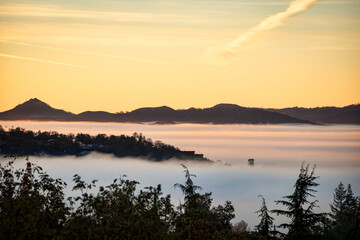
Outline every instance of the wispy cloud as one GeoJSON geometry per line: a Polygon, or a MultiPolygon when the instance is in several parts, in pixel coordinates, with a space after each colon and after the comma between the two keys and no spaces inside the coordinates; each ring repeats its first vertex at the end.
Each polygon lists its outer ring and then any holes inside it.
{"type": "Polygon", "coordinates": [[[46,63],[52,64],[65,66],[79,68],[87,68],[87,67],[80,65],[66,63],[62,62],[52,61],[49,60],[36,58],[28,57],[13,55],[2,53],[0,53],[0,57],[10,58],[15,59],[31,61],[46,63]]]}
{"type": "Polygon", "coordinates": [[[90,55],[114,58],[126,60],[142,62],[154,64],[171,65],[176,65],[176,63],[174,63],[162,61],[153,60],[149,59],[141,58],[126,56],[109,54],[97,53],[96,52],[84,51],[72,50],[64,48],[52,47],[51,46],[34,44],[21,42],[16,42],[10,41],[0,40],[0,42],[4,42],[6,43],[20,45],[33,47],[44,48],[57,51],[61,51],[65,52],[90,55]]]}
{"type": "Polygon", "coordinates": [[[235,56],[245,49],[254,39],[255,36],[265,31],[273,29],[281,25],[284,21],[293,16],[308,9],[320,0],[294,0],[290,4],[286,10],[270,16],[263,20],[259,24],[245,32],[236,39],[224,47],[216,49],[208,49],[207,56],[224,58],[225,59],[230,58],[235,56]]]}
{"type": "Polygon", "coordinates": [[[174,13],[164,13],[144,11],[129,11],[108,9],[100,10],[91,10],[84,8],[82,9],[68,8],[61,5],[51,4],[41,4],[11,3],[9,4],[0,4],[0,16],[7,17],[24,17],[37,19],[40,18],[71,19],[74,23],[76,20],[85,21],[96,20],[96,22],[102,22],[118,24],[131,24],[135,23],[137,24],[144,23],[149,24],[153,23],[160,24],[183,24],[187,25],[198,24],[207,24],[210,22],[216,25],[217,21],[209,17],[174,13]]]}
{"type": "Polygon", "coordinates": [[[155,64],[172,65],[176,65],[176,63],[167,62],[159,61],[148,59],[125,56],[117,55],[106,54],[91,52],[78,52],[81,53],[90,55],[101,56],[105,57],[116,58],[126,60],[142,62],[155,64]]]}
{"type": "Polygon", "coordinates": [[[161,22],[167,19],[178,20],[175,15],[165,14],[157,14],[151,13],[133,12],[111,11],[83,10],[85,9],[71,9],[65,8],[60,5],[51,5],[29,4],[16,4],[8,4],[0,5],[0,15],[5,16],[16,16],[39,17],[47,17],[66,18],[95,19],[99,19],[119,21],[127,22],[134,21],[146,21],[161,22]]]}
{"type": "Polygon", "coordinates": [[[360,50],[360,45],[344,44],[340,45],[328,45],[320,44],[322,45],[317,44],[319,45],[314,45],[309,47],[308,49],[310,50],[327,51],[349,51],[360,50]]]}
{"type": "Polygon", "coordinates": [[[343,0],[345,1],[322,1],[318,3],[320,4],[335,5],[353,5],[357,4],[356,5],[360,4],[360,2],[356,1],[347,1],[343,0]]]}

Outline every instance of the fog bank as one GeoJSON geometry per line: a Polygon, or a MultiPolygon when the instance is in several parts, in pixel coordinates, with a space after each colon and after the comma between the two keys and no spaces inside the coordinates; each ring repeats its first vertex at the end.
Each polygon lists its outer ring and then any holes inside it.
{"type": "MultiPolygon", "coordinates": [[[[317,164],[316,174],[320,176],[318,191],[315,195],[319,201],[320,208],[315,211],[328,212],[333,198],[333,190],[341,181],[345,184],[351,183],[356,196],[360,194],[360,127],[351,125],[316,126],[300,125],[196,125],[192,124],[170,125],[112,124],[102,123],[70,123],[0,122],[3,127],[19,126],[31,130],[51,130],[63,133],[76,133],[80,132],[92,134],[102,133],[119,135],[124,134],[130,135],[134,132],[140,132],[147,137],[176,146],[183,150],[194,150],[213,160],[219,159],[232,165],[228,166],[220,164],[202,164],[191,162],[185,162],[191,172],[197,175],[193,182],[203,188],[203,192],[212,192],[213,204],[222,204],[228,199],[234,204],[236,212],[235,222],[244,219],[252,227],[260,221],[254,212],[260,207],[259,193],[266,198],[269,209],[279,208],[273,203],[283,196],[291,194],[302,162],[317,164]],[[248,158],[255,158],[255,166],[249,166],[247,162],[248,158]]],[[[51,176],[62,178],[70,185],[66,191],[71,194],[71,184],[73,174],[78,174],[88,181],[95,179],[99,180],[97,186],[110,184],[114,178],[125,174],[129,178],[140,182],[139,190],[146,186],[163,185],[163,194],[171,194],[174,205],[178,205],[179,199],[183,200],[180,190],[173,187],[174,183],[184,183],[183,169],[178,161],[152,162],[147,160],[126,158],[116,158],[111,155],[93,153],[84,157],[30,157],[31,161],[40,164],[51,176]]],[[[16,160],[16,167],[25,167],[24,158],[16,160]]],[[[9,159],[1,159],[0,163],[4,163],[9,159]]],[[[279,224],[281,218],[274,216],[279,224]]]]}

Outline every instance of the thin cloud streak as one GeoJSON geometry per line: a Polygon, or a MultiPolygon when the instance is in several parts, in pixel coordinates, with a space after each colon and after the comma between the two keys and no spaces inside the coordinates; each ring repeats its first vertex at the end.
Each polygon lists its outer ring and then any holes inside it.
{"type": "Polygon", "coordinates": [[[4,57],[9,58],[23,60],[39,62],[47,63],[52,64],[66,66],[71,67],[82,68],[86,68],[88,67],[84,66],[73,64],[66,63],[53,61],[43,59],[28,57],[13,55],[8,54],[0,53],[0,57],[4,57]]]}
{"type": "Polygon", "coordinates": [[[160,23],[197,24],[205,24],[211,21],[216,22],[210,18],[190,18],[190,16],[181,14],[153,13],[149,13],[148,11],[130,12],[107,10],[100,11],[100,10],[75,9],[71,9],[55,4],[23,4],[14,3],[10,4],[0,4],[0,16],[5,17],[17,17],[46,18],[56,18],[78,20],[89,20],[106,21],[107,23],[112,22],[116,24],[141,23],[160,23]]]}
{"type": "MultiPolygon", "coordinates": [[[[235,7],[236,6],[240,6],[242,5],[249,6],[285,6],[290,5],[286,2],[235,2],[237,3],[229,2],[225,2],[230,4],[233,3],[235,7]]],[[[335,2],[329,1],[321,1],[323,2],[319,2],[319,4],[332,5],[342,5],[347,4],[345,5],[354,4],[360,4],[354,1],[333,1],[335,2]]],[[[220,2],[224,5],[224,1],[223,1],[220,2]]]]}
{"type": "Polygon", "coordinates": [[[101,56],[115,58],[127,60],[143,62],[148,63],[156,64],[171,65],[177,65],[176,63],[164,62],[160,61],[152,60],[147,59],[139,58],[124,56],[116,55],[104,54],[92,52],[82,52],[80,53],[91,55],[101,56]]]}
{"type": "Polygon", "coordinates": [[[242,51],[247,48],[250,43],[254,41],[254,37],[259,34],[265,31],[273,29],[279,26],[286,20],[294,16],[299,13],[304,11],[308,9],[320,0],[294,0],[290,4],[286,10],[270,16],[263,20],[259,24],[245,32],[232,42],[227,45],[221,49],[209,49],[207,55],[214,56],[214,55],[221,58],[226,59],[234,57],[242,51]]]}
{"type": "Polygon", "coordinates": [[[155,64],[170,65],[178,65],[175,63],[159,61],[149,59],[139,58],[126,56],[107,54],[98,53],[87,51],[83,51],[73,50],[62,48],[53,47],[44,45],[32,44],[20,42],[16,42],[3,40],[0,40],[0,42],[3,42],[11,44],[27,46],[33,47],[44,48],[52,50],[61,51],[72,53],[84,54],[98,56],[114,58],[126,60],[137,61],[142,62],[155,64]]]}

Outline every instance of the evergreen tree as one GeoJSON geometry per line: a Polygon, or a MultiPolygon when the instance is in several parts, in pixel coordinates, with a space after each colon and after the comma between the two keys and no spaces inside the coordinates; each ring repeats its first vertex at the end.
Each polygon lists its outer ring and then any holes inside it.
{"type": "Polygon", "coordinates": [[[261,195],[258,196],[261,197],[262,201],[262,203],[261,208],[255,212],[260,214],[257,216],[261,217],[261,219],[260,223],[256,226],[255,227],[261,235],[268,239],[270,238],[270,232],[273,225],[273,222],[274,218],[269,215],[269,211],[270,212],[267,207],[266,204],[264,197],[261,195]]]}
{"type": "Polygon", "coordinates": [[[298,178],[294,186],[295,189],[293,194],[288,196],[282,197],[288,200],[282,200],[276,201],[276,204],[281,204],[285,206],[288,210],[275,210],[271,211],[279,215],[283,215],[291,219],[290,223],[284,223],[279,226],[283,228],[288,228],[288,234],[286,238],[291,240],[318,239],[319,237],[317,233],[319,232],[319,224],[323,217],[323,214],[315,213],[313,211],[316,206],[317,208],[317,200],[313,201],[308,200],[309,197],[314,197],[313,193],[318,192],[312,188],[319,185],[315,180],[319,177],[314,175],[315,165],[309,174],[309,165],[304,166],[304,164],[302,164],[298,178]]]}
{"type": "Polygon", "coordinates": [[[356,210],[356,199],[353,194],[352,188],[350,184],[348,184],[345,197],[344,206],[345,214],[347,214],[349,216],[353,216],[355,214],[356,210]]]}
{"type": "Polygon", "coordinates": [[[179,183],[174,184],[175,189],[176,188],[180,188],[183,193],[185,196],[184,198],[186,202],[191,202],[191,201],[196,194],[197,189],[198,190],[202,190],[203,189],[199,186],[194,185],[193,181],[192,181],[191,177],[196,177],[196,175],[190,173],[188,169],[185,165],[181,164],[185,170],[184,170],[186,181],[184,185],[179,183]]]}
{"type": "Polygon", "coordinates": [[[355,227],[355,231],[356,229],[354,236],[355,234],[355,238],[353,239],[360,239],[360,197],[359,195],[356,199],[356,212],[355,227]]]}
{"type": "Polygon", "coordinates": [[[180,205],[180,212],[175,221],[175,239],[189,239],[194,240],[198,239],[200,240],[204,239],[208,240],[213,239],[228,239],[229,234],[232,235],[231,228],[232,228],[231,221],[235,216],[234,213],[234,208],[230,201],[226,201],[225,205],[220,205],[211,208],[212,200],[211,193],[207,193],[201,194],[197,191],[202,189],[193,183],[192,177],[197,177],[193,174],[191,174],[186,166],[183,164],[185,176],[186,180],[184,184],[175,183],[174,187],[180,188],[185,196],[184,199],[184,203],[180,205]]]}
{"type": "Polygon", "coordinates": [[[358,239],[360,236],[358,214],[359,209],[358,202],[357,198],[354,197],[351,185],[349,183],[346,190],[341,182],[335,190],[333,204],[330,205],[331,209],[330,218],[331,216],[331,227],[327,236],[328,239],[340,240],[351,239],[358,239]]]}
{"type": "Polygon", "coordinates": [[[348,184],[347,191],[345,198],[344,204],[345,208],[345,215],[349,224],[349,232],[348,234],[349,238],[347,239],[360,239],[360,234],[359,219],[359,197],[355,197],[353,193],[352,188],[350,184],[348,184]]]}
{"type": "Polygon", "coordinates": [[[340,215],[344,213],[344,205],[346,193],[346,191],[341,181],[338,186],[335,190],[335,192],[333,196],[333,204],[330,204],[331,211],[330,216],[333,221],[336,221],[336,218],[340,216],[340,215]]]}
{"type": "Polygon", "coordinates": [[[187,167],[182,164],[184,171],[186,180],[184,185],[179,183],[173,185],[176,188],[180,188],[184,195],[184,203],[179,206],[180,211],[183,211],[176,220],[176,230],[175,228],[176,236],[180,239],[202,239],[205,237],[210,238],[212,230],[211,228],[212,226],[208,220],[211,218],[211,214],[210,209],[212,200],[210,197],[211,193],[200,194],[196,191],[203,189],[199,186],[196,186],[193,182],[192,177],[196,177],[196,175],[190,173],[187,167]]]}

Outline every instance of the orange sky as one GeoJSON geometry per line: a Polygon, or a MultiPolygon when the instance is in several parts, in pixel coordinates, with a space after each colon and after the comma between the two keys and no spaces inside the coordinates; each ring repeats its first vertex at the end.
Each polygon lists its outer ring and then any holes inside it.
{"type": "Polygon", "coordinates": [[[360,102],[360,15],[360,2],[356,0],[343,1],[325,0],[267,1],[263,0],[249,1],[191,0],[159,1],[113,1],[77,0],[69,2],[64,0],[46,1],[15,1],[5,0],[0,2],[0,111],[5,111],[35,96],[53,106],[77,113],[88,110],[103,110],[111,112],[128,111],[141,107],[167,105],[176,109],[194,107],[209,107],[219,103],[232,103],[248,107],[343,106],[360,102]]]}

